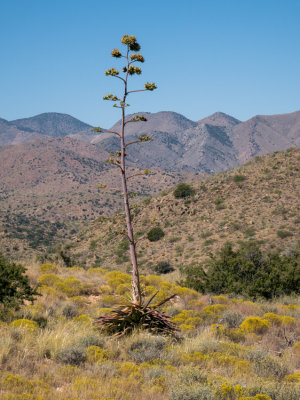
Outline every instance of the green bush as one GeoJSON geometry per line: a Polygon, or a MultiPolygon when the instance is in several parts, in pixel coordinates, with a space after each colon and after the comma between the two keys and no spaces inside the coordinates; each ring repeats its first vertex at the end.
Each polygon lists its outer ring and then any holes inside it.
{"type": "Polygon", "coordinates": [[[234,175],[233,180],[235,183],[243,182],[246,178],[244,175],[240,175],[236,174],[238,175],[234,175]]]}
{"type": "Polygon", "coordinates": [[[283,239],[284,238],[288,237],[293,236],[292,232],[284,230],[279,230],[278,229],[277,234],[278,237],[283,239]]]}
{"type": "Polygon", "coordinates": [[[25,300],[30,301],[34,301],[36,295],[38,295],[37,290],[31,287],[28,278],[25,274],[26,270],[23,266],[13,263],[9,263],[0,252],[0,303],[4,308],[8,307],[16,309],[22,304],[23,304],[25,300]]]}
{"type": "Polygon", "coordinates": [[[166,274],[171,272],[174,271],[174,267],[171,266],[169,262],[165,261],[161,261],[157,263],[154,269],[155,272],[159,274],[166,274]]]}
{"type": "Polygon", "coordinates": [[[165,234],[163,230],[159,227],[154,227],[148,232],[147,236],[148,240],[152,242],[160,240],[165,234]]]}
{"type": "Polygon", "coordinates": [[[258,243],[254,242],[243,243],[239,249],[235,251],[231,243],[226,243],[216,256],[211,256],[210,260],[198,266],[190,266],[186,268],[184,272],[185,278],[181,283],[183,285],[205,293],[209,292],[218,294],[225,293],[237,295],[243,294],[243,295],[254,298],[262,297],[268,299],[276,296],[296,294],[300,293],[300,250],[299,248],[292,252],[282,255],[278,252],[262,254],[258,243]]]}
{"type": "Polygon", "coordinates": [[[191,185],[185,183],[181,183],[177,185],[173,193],[175,198],[185,198],[191,196],[193,196],[195,193],[194,189],[191,186],[191,185]]]}

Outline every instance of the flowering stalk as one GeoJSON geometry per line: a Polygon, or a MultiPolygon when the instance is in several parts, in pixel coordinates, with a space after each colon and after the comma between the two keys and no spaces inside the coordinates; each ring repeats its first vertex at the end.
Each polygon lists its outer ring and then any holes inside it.
{"type": "MultiPolygon", "coordinates": [[[[137,62],[143,63],[145,61],[143,56],[139,53],[135,53],[140,50],[140,46],[134,35],[124,35],[121,40],[121,43],[126,46],[125,55],[117,49],[112,50],[111,55],[116,58],[125,58],[125,65],[123,68],[123,76],[120,76],[120,72],[114,68],[105,71],[105,75],[114,77],[120,79],[123,83],[124,87],[124,91],[121,97],[112,94],[108,94],[102,99],[114,102],[113,106],[121,109],[122,117],[121,128],[121,132],[109,131],[104,131],[117,135],[120,139],[120,150],[115,153],[111,153],[107,162],[119,168],[121,173],[122,187],[122,191],[124,203],[125,215],[132,267],[132,299],[134,304],[138,305],[142,305],[142,295],[141,291],[135,241],[134,237],[127,185],[128,180],[133,177],[141,174],[146,175],[152,171],[146,170],[142,173],[135,174],[131,176],[127,177],[126,170],[126,148],[132,144],[153,140],[147,135],[140,135],[137,140],[132,142],[126,143],[125,138],[125,128],[128,123],[138,122],[147,120],[144,116],[138,115],[126,121],[126,115],[125,110],[129,105],[127,102],[127,96],[131,93],[143,91],[153,91],[158,87],[153,83],[146,83],[143,89],[128,91],[128,80],[129,76],[140,75],[142,72],[141,68],[134,65],[137,62]]],[[[92,129],[96,132],[105,132],[99,127],[92,129]]]]}

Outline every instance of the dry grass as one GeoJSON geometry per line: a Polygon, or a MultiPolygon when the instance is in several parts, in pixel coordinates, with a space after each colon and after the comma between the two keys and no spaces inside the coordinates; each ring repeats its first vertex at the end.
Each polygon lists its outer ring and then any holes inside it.
{"type": "Polygon", "coordinates": [[[46,277],[38,266],[29,267],[30,276],[36,281],[42,280],[44,284],[40,291],[45,294],[33,305],[27,304],[18,311],[7,316],[7,321],[0,324],[0,399],[61,400],[138,399],[155,400],[192,400],[196,399],[223,400],[253,399],[258,400],[269,400],[269,397],[254,397],[258,394],[269,396],[273,400],[298,400],[300,392],[296,374],[300,358],[300,298],[286,298],[270,302],[255,303],[223,296],[204,296],[189,289],[181,288],[154,275],[141,277],[146,294],[159,288],[161,299],[176,291],[179,295],[163,310],[170,313],[182,332],[177,339],[161,337],[138,331],[127,337],[117,339],[102,335],[92,323],[94,317],[110,311],[107,296],[114,300],[114,293],[131,278],[122,272],[109,272],[99,269],[89,270],[56,268],[56,277],[65,280],[72,276],[80,282],[76,287],[78,293],[75,297],[57,279],[46,277]],[[241,327],[243,321],[251,316],[272,321],[266,330],[253,332],[241,327]],[[86,293],[87,284],[92,294],[86,293]]]}

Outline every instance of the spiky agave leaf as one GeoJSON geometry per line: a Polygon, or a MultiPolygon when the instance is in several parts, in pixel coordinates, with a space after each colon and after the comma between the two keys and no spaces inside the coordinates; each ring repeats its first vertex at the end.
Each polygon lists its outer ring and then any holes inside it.
{"type": "Polygon", "coordinates": [[[177,325],[171,322],[171,317],[165,313],[157,310],[157,308],[176,295],[171,296],[158,304],[151,307],[149,305],[156,295],[156,292],[146,303],[145,305],[139,305],[132,303],[122,305],[112,311],[110,315],[106,315],[98,317],[95,322],[101,330],[109,334],[117,336],[121,336],[132,333],[135,330],[139,329],[146,330],[154,334],[170,335],[174,335],[178,329],[177,330],[177,325]]]}

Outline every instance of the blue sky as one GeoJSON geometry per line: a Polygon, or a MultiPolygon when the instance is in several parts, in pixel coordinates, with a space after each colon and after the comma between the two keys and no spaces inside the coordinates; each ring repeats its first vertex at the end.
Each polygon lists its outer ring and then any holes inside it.
{"type": "Polygon", "coordinates": [[[132,78],[131,89],[141,88],[146,81],[154,82],[159,86],[157,91],[137,94],[130,99],[130,112],[146,111],[153,112],[165,110],[178,112],[193,120],[198,120],[216,111],[223,111],[243,121],[257,114],[271,114],[292,112],[300,109],[300,0],[161,0],[141,1],[99,0],[0,0],[0,49],[1,53],[0,72],[0,117],[10,120],[52,111],[70,114],[88,123],[109,127],[119,118],[119,110],[112,108],[110,103],[102,101],[103,95],[120,90],[119,81],[103,75],[106,68],[119,66],[119,61],[110,57],[111,48],[121,47],[120,38],[124,33],[136,35],[142,47],[141,52],[146,59],[141,76],[132,78]]]}

